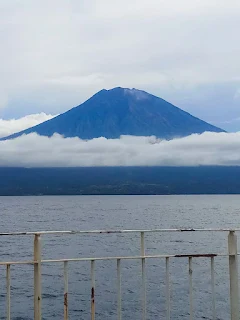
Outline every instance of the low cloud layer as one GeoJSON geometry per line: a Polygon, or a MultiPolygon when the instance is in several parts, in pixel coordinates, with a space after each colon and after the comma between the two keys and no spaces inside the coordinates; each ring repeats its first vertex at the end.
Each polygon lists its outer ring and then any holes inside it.
{"type": "Polygon", "coordinates": [[[27,116],[17,119],[12,119],[8,120],[0,119],[0,138],[3,137],[7,136],[11,134],[31,127],[37,125],[54,117],[53,115],[47,114],[43,113],[35,114],[27,115],[27,116]]]}
{"type": "Polygon", "coordinates": [[[167,141],[158,139],[155,137],[145,137],[123,136],[119,139],[114,139],[98,138],[87,141],[82,140],[78,138],[64,138],[60,135],[56,134],[50,138],[41,136],[35,134],[26,135],[13,140],[4,141],[0,141],[0,166],[37,167],[66,167],[89,166],[185,166],[212,165],[240,165],[240,132],[236,133],[211,133],[207,132],[200,135],[195,134],[184,138],[167,141]]]}

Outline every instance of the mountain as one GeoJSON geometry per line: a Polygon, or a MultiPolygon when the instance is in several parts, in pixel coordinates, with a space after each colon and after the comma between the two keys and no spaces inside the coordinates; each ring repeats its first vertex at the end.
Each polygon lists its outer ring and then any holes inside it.
{"type": "Polygon", "coordinates": [[[160,138],[170,139],[189,135],[193,133],[202,133],[206,131],[219,132],[224,131],[195,117],[160,98],[143,91],[135,89],[128,89],[119,87],[109,90],[102,90],[80,105],[56,117],[41,124],[1,139],[3,140],[15,138],[24,134],[35,132],[40,135],[51,136],[56,132],[66,137],[79,137],[83,139],[90,139],[102,136],[108,138],[117,138],[121,135],[150,136],[154,135],[160,138]]]}

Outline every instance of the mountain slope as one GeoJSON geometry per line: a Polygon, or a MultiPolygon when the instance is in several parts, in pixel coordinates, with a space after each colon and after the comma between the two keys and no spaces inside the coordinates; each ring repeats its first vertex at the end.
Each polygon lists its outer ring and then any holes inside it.
{"type": "Polygon", "coordinates": [[[2,140],[15,138],[23,134],[28,134],[34,132],[46,136],[52,136],[55,132],[67,137],[79,137],[83,139],[90,139],[102,136],[108,138],[117,138],[121,135],[150,136],[154,135],[161,138],[171,139],[177,137],[187,136],[193,133],[202,133],[206,131],[221,132],[222,130],[203,121],[178,108],[164,100],[140,90],[132,89],[126,89],[118,87],[110,90],[102,90],[80,105],[56,117],[41,124],[4,138],[2,140]]]}

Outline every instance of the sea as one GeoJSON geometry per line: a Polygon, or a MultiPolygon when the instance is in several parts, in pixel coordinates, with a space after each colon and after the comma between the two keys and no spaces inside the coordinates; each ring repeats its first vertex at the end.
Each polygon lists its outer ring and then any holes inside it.
{"type": "MultiPolygon", "coordinates": [[[[72,196],[0,197],[0,232],[67,230],[95,230],[180,228],[240,228],[240,196],[202,195],[200,196],[72,196]]],[[[140,255],[140,233],[128,233],[126,234],[104,234],[42,235],[42,259],[52,259],[86,257],[129,256],[140,255]]],[[[145,245],[146,255],[206,253],[227,253],[227,232],[165,232],[145,234],[145,245]]],[[[116,261],[96,261],[95,270],[96,287],[95,296],[96,320],[117,319],[117,274],[116,261]]],[[[90,308],[91,292],[90,261],[69,262],[69,319],[91,319],[90,308]]],[[[146,320],[166,319],[166,263],[164,258],[146,259],[146,320]]],[[[19,320],[33,319],[33,265],[16,265],[11,267],[11,319],[19,320]]],[[[42,319],[63,319],[64,291],[63,263],[42,264],[42,319]]],[[[140,320],[142,316],[142,292],[141,261],[128,259],[121,262],[122,306],[122,319],[140,320]]],[[[193,258],[193,309],[194,319],[212,319],[211,258],[193,258]]],[[[170,258],[171,319],[189,319],[189,289],[188,258],[170,258]]],[[[230,319],[228,257],[215,257],[215,283],[217,319],[230,319]]],[[[0,236],[0,261],[33,260],[33,236],[0,236]]],[[[6,266],[0,266],[0,319],[6,319],[6,266]]]]}

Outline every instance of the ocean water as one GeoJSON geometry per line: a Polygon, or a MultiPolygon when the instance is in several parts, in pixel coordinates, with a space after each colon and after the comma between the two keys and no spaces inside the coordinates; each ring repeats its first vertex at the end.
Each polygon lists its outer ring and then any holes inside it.
{"type": "MultiPolygon", "coordinates": [[[[240,196],[54,196],[50,197],[0,197],[0,232],[55,230],[129,229],[184,228],[212,228],[217,227],[232,228],[240,226],[240,196]]],[[[90,257],[136,255],[140,255],[140,234],[102,234],[100,235],[43,235],[42,240],[42,259],[59,258],[90,257]]],[[[227,232],[181,233],[161,233],[146,234],[145,254],[208,253],[227,253],[227,232]]],[[[90,319],[90,299],[91,295],[90,262],[70,262],[69,267],[69,319],[90,319]]],[[[116,261],[96,261],[96,319],[117,319],[117,280],[116,261]]],[[[11,271],[11,319],[33,319],[33,266],[12,266],[11,271]]],[[[43,319],[63,319],[63,263],[54,263],[42,266],[42,311],[43,319]]],[[[164,259],[146,259],[147,296],[147,319],[166,319],[165,297],[166,287],[164,259]]],[[[141,319],[141,261],[135,260],[122,261],[122,319],[141,319]]],[[[188,258],[171,258],[170,263],[171,295],[171,319],[189,319],[189,301],[188,258]]],[[[210,258],[193,258],[193,281],[194,319],[212,319],[210,258]]],[[[215,257],[216,305],[217,319],[229,319],[229,290],[228,257],[215,257]]],[[[0,261],[28,260],[33,258],[33,236],[28,236],[0,237],[0,261]]],[[[5,285],[6,268],[0,265],[0,319],[5,319],[6,302],[5,297],[6,290],[5,285]]]]}

